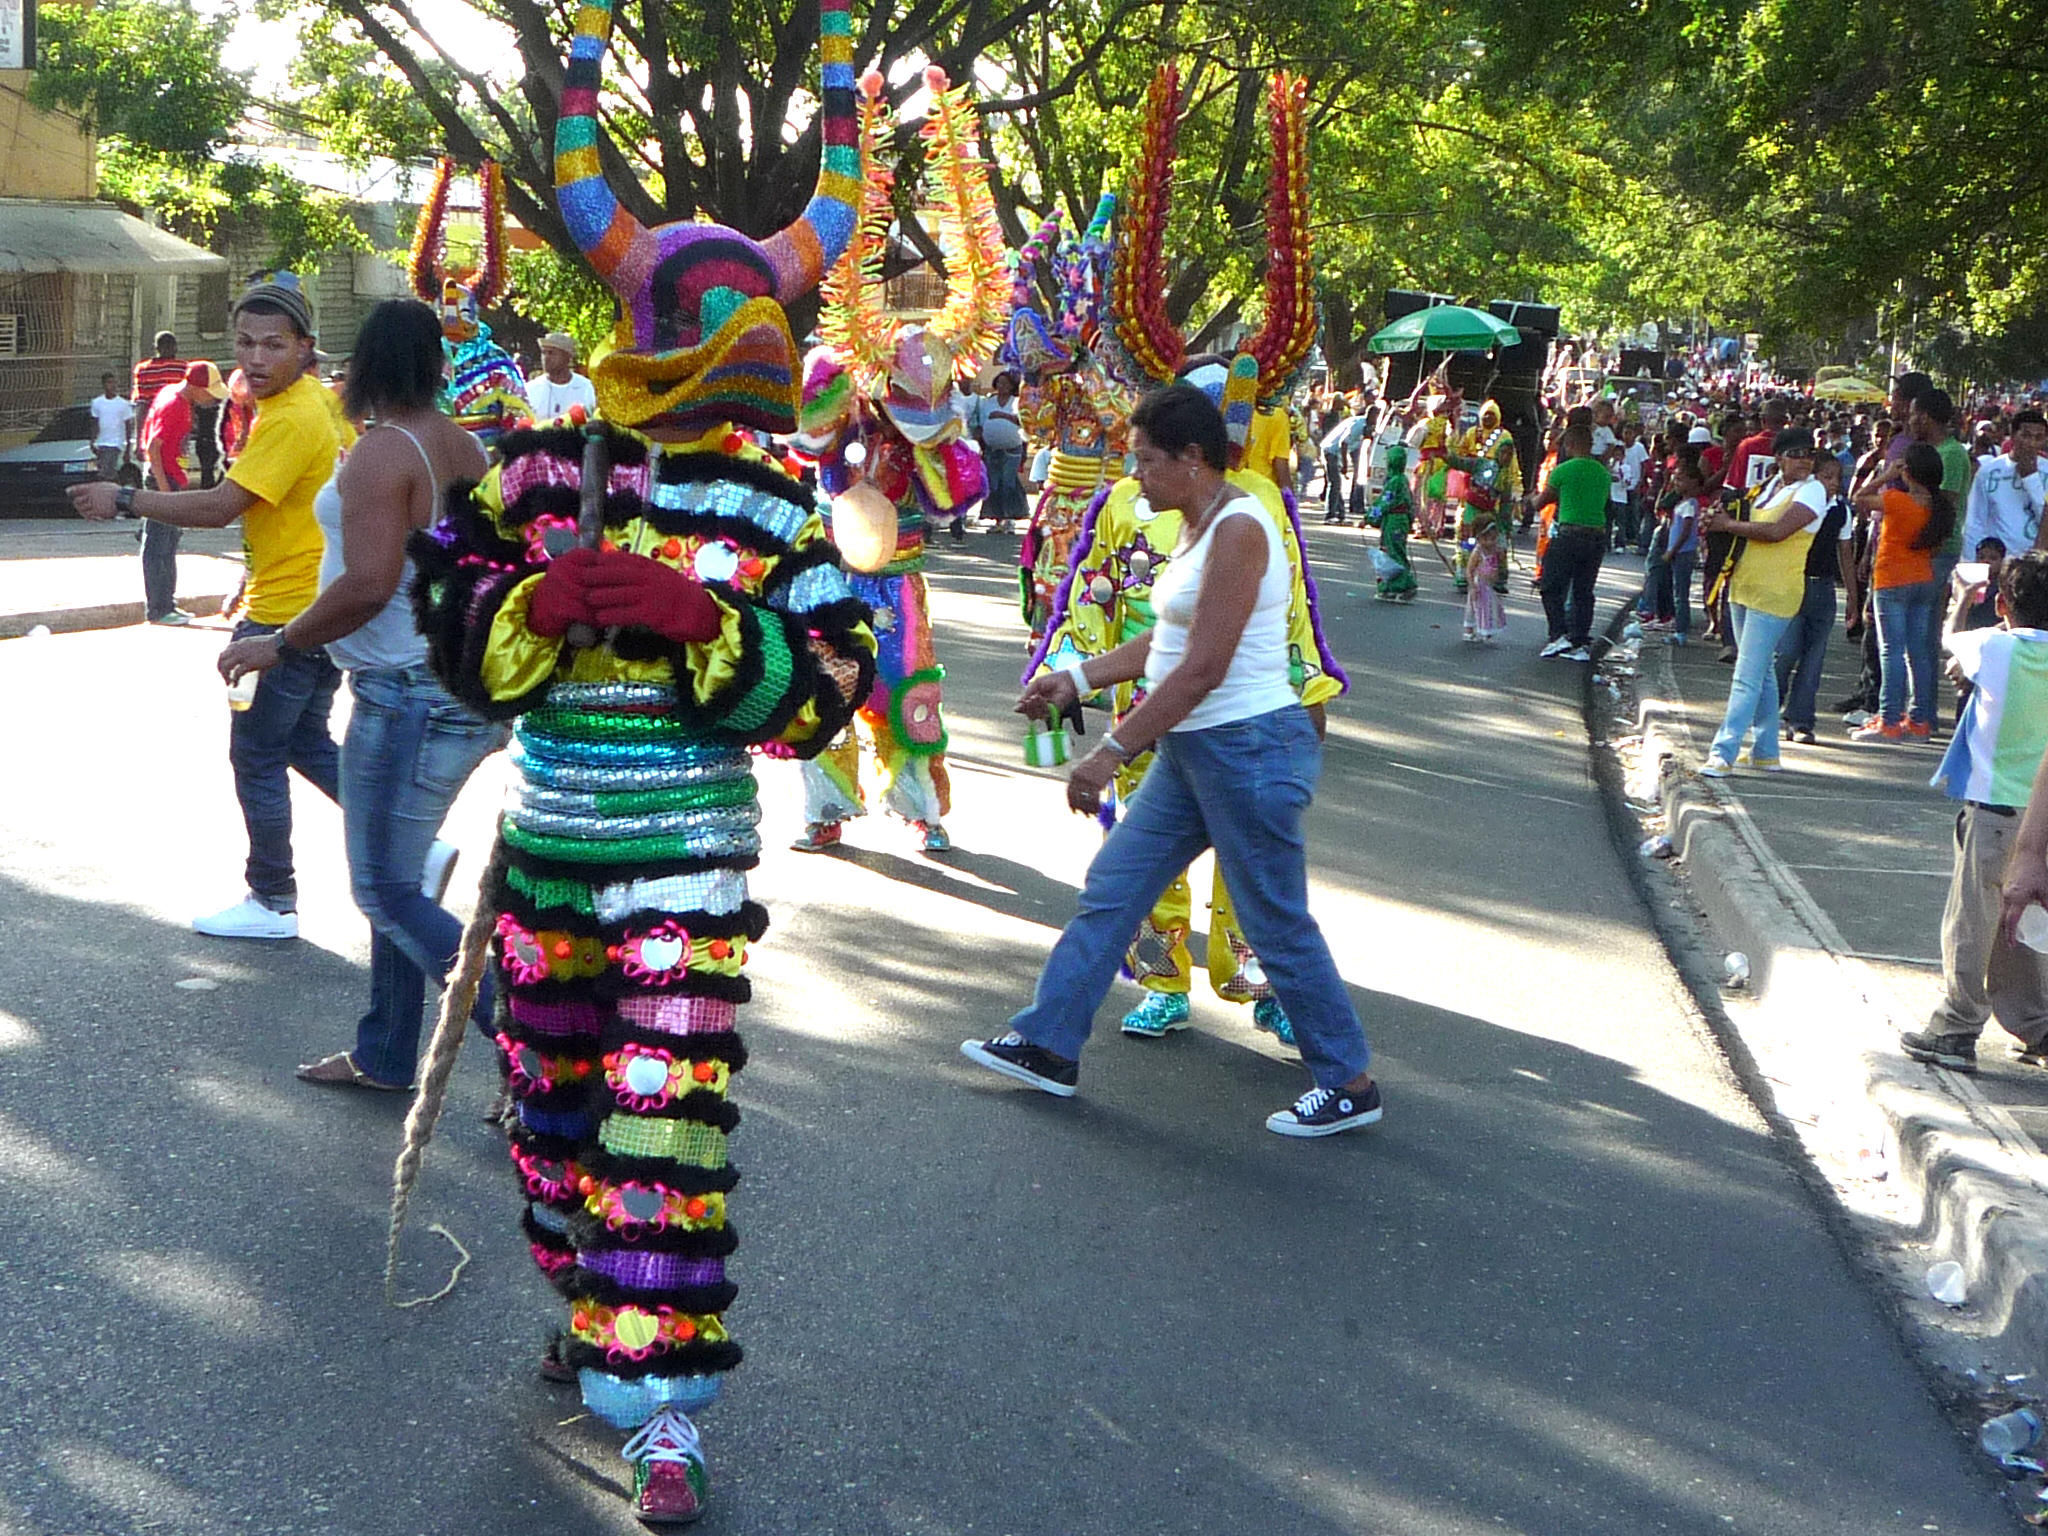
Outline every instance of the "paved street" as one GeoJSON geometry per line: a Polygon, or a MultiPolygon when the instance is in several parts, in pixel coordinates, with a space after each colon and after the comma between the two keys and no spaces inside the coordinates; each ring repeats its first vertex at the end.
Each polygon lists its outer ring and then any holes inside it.
{"type": "MultiPolygon", "coordinates": [[[[754,966],[733,1327],[751,1355],[705,1427],[716,1501],[703,1529],[736,1536],[1121,1536],[1206,1533],[1998,1533],[2013,1525],[1705,1035],[1621,874],[1589,776],[1575,668],[1534,660],[1542,620],[1518,576],[1506,646],[1465,647],[1440,568],[1412,608],[1374,604],[1360,536],[1311,525],[1310,549],[1353,696],[1333,708],[1323,787],[1311,819],[1314,902],[1372,1036],[1389,1109],[1378,1129],[1325,1142],[1284,1142],[1259,1123],[1307,1084],[1292,1056],[1202,991],[1192,1033],[1141,1045],[1113,1031],[1136,989],[1119,983],[1068,1104],[999,1082],[954,1053],[1024,998],[1097,842],[1093,824],[1065,813],[1058,776],[1024,769],[1010,703],[1022,651],[1008,538],[937,551],[933,601],[951,714],[957,852],[925,859],[902,828],[870,818],[829,858],[782,851],[799,824],[795,770],[764,763],[769,848],[756,882],[775,919],[754,966]]],[[[379,1295],[386,1197],[402,1103],[300,1086],[292,1064],[348,1044],[362,1000],[367,932],[348,899],[336,813],[300,786],[304,941],[273,947],[199,939],[185,924],[240,893],[241,831],[226,767],[216,631],[133,628],[0,643],[0,688],[11,722],[0,787],[0,1138],[13,1243],[0,1250],[0,1303],[19,1321],[0,1365],[0,1536],[126,1531],[400,1533],[628,1531],[616,1442],[532,1369],[552,1300],[526,1257],[500,1143],[477,1119],[494,1079],[473,1042],[414,1205],[406,1286],[439,1287],[453,1252],[427,1225],[443,1222],[476,1256],[446,1302],[397,1313],[379,1295]]],[[[471,899],[504,766],[489,764],[457,808],[458,895],[471,899]]]]}

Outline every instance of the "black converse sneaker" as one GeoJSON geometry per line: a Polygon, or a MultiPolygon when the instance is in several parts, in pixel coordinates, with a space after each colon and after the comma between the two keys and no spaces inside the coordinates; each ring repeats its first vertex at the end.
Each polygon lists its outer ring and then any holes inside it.
{"type": "Polygon", "coordinates": [[[1976,1037],[1961,1033],[1937,1033],[1930,1031],[1904,1032],[1900,1038],[1901,1046],[1912,1059],[1962,1073],[1975,1073],[1977,1069],[1976,1037]]]}
{"type": "Polygon", "coordinates": [[[1376,1123],[1382,1118],[1383,1106],[1377,1082],[1372,1082],[1361,1092],[1317,1087],[1304,1094],[1290,1108],[1270,1114],[1265,1123],[1268,1130],[1280,1135],[1301,1138],[1326,1136],[1376,1123]]]}
{"type": "Polygon", "coordinates": [[[1071,1097],[1075,1095],[1079,1063],[1056,1055],[1033,1044],[1015,1031],[985,1041],[969,1040],[962,1043],[960,1050],[964,1056],[994,1071],[1056,1096],[1071,1097]]]}

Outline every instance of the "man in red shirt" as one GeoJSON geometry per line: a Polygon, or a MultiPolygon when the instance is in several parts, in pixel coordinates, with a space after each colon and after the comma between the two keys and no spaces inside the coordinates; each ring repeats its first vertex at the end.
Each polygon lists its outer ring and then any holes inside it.
{"type": "Polygon", "coordinates": [[[166,385],[178,383],[183,379],[188,364],[177,357],[178,347],[177,337],[171,331],[160,331],[154,338],[154,356],[137,362],[133,369],[132,401],[139,415],[148,411],[157,396],[166,385]]]}
{"type": "Polygon", "coordinates": [[[1774,397],[1763,404],[1761,430],[1743,439],[1735,446],[1725,479],[1725,485],[1739,492],[1748,492],[1768,474],[1774,463],[1771,446],[1778,432],[1785,429],[1789,421],[1789,408],[1783,399],[1774,397]]]}
{"type": "MultiPolygon", "coordinates": [[[[193,428],[193,407],[218,404],[228,393],[215,364],[203,361],[186,364],[174,379],[160,387],[150,402],[139,438],[151,490],[176,491],[186,489],[187,479],[179,455],[193,428]]],[[[154,624],[183,625],[190,622],[190,614],[175,605],[176,557],[181,538],[181,528],[148,518],[143,525],[141,553],[147,621],[154,624]]]]}

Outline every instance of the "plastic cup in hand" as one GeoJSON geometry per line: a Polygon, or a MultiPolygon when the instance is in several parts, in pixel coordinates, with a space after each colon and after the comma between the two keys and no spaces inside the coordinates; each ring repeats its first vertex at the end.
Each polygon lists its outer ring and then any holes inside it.
{"type": "Polygon", "coordinates": [[[253,669],[242,673],[234,682],[227,685],[227,697],[230,709],[236,712],[246,711],[252,706],[261,674],[253,669]]]}
{"type": "Polygon", "coordinates": [[[2048,909],[2035,902],[2024,909],[2015,926],[2016,936],[2020,943],[2038,952],[2048,953],[2048,909]]]}
{"type": "Polygon", "coordinates": [[[1986,1421],[1981,1427],[1979,1435],[1980,1446],[1988,1455],[2001,1458],[2021,1453],[2033,1446],[2042,1436],[2043,1422],[2039,1414],[2031,1408],[2020,1408],[1986,1421]]]}

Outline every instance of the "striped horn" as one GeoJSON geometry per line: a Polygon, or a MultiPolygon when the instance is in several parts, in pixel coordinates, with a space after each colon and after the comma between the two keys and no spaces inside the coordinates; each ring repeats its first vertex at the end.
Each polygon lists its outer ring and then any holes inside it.
{"type": "Polygon", "coordinates": [[[572,34],[555,140],[555,183],[559,208],[571,235],[600,278],[616,292],[626,296],[637,291],[651,274],[659,256],[654,235],[620,204],[605,180],[600,164],[597,107],[603,57],[608,46],[613,23],[612,0],[585,0],[578,10],[572,34]]]}
{"type": "Polygon", "coordinates": [[[820,168],[814,192],[805,210],[794,223],[762,243],[775,270],[778,300],[787,304],[813,291],[850,241],[860,205],[862,177],[857,127],[849,0],[820,0],[820,40],[822,91],[820,168]]]}

